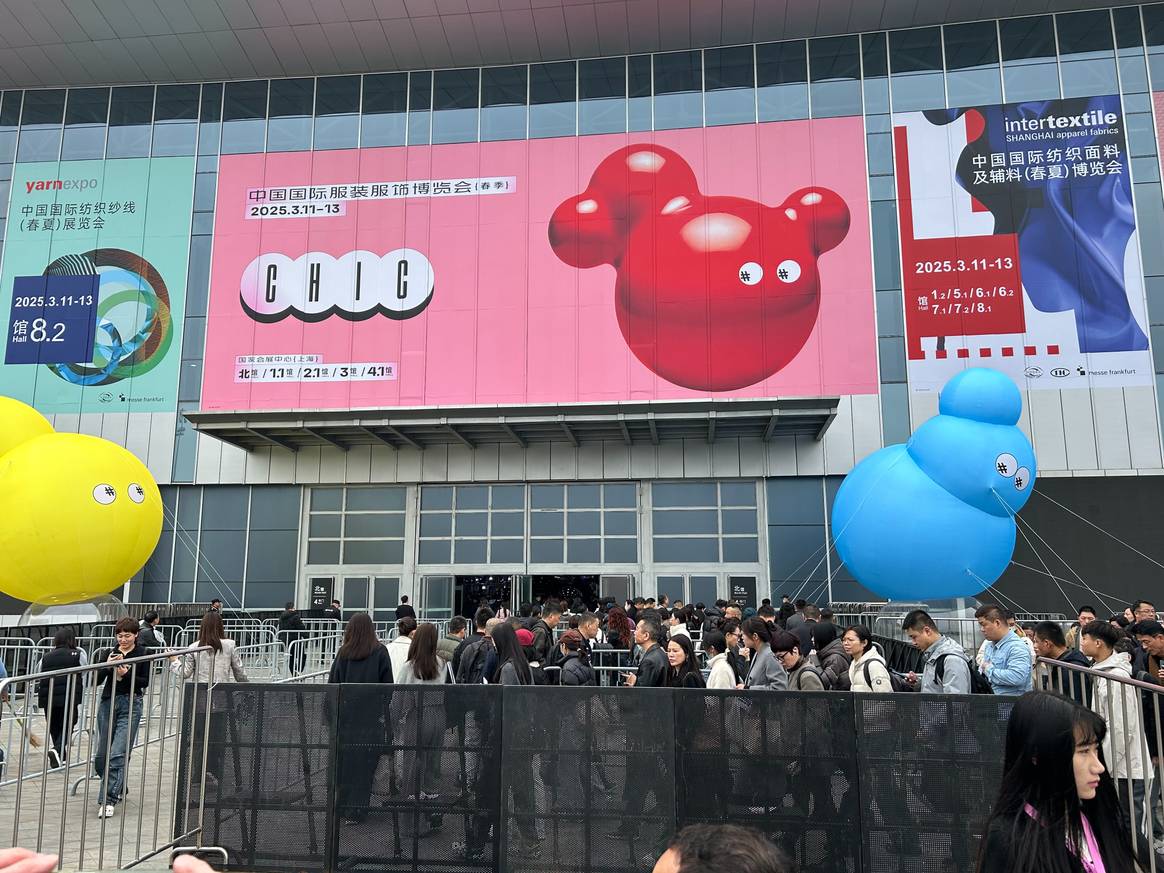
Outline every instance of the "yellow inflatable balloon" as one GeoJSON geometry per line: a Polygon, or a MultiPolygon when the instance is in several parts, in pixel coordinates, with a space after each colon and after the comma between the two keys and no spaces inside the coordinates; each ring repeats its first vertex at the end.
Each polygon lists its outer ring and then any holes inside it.
{"type": "Polygon", "coordinates": [[[26,601],[54,604],[72,603],[108,593],[125,583],[143,566],[158,542],[162,524],[162,504],[157,484],[143,463],[130,452],[112,442],[88,435],[48,433],[25,441],[0,456],[0,591],[26,601]]]}
{"type": "Polygon", "coordinates": [[[12,398],[0,395],[0,456],[19,444],[38,436],[55,432],[46,418],[32,407],[12,398]]]}

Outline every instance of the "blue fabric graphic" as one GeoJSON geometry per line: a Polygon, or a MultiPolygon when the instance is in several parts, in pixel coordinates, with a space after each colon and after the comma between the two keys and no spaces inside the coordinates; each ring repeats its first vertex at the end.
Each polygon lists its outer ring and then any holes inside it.
{"type": "Polygon", "coordinates": [[[1135,223],[1128,172],[1122,108],[1119,96],[1100,96],[926,112],[930,122],[943,125],[973,110],[985,120],[985,132],[962,151],[956,167],[959,184],[994,214],[996,233],[1017,233],[1023,286],[1032,305],[1044,312],[1073,311],[1082,353],[1147,350],[1149,341],[1130,310],[1125,286],[1124,257],[1135,223]],[[1079,162],[1093,167],[1095,160],[1062,161],[1069,171],[1067,178],[1032,178],[1027,171],[1027,153],[1077,148],[1086,156],[1088,147],[1099,148],[1104,173],[1079,176],[1074,171],[1079,162]],[[1056,118],[1083,118],[1090,112],[1100,119],[1108,113],[1116,115],[1117,122],[1076,125],[1034,130],[1007,130],[1007,122],[1056,118]],[[1005,154],[1007,167],[1019,167],[1022,177],[983,184],[974,172],[992,169],[991,155],[1005,154]],[[1022,155],[1016,164],[1011,154],[1022,155]]]}

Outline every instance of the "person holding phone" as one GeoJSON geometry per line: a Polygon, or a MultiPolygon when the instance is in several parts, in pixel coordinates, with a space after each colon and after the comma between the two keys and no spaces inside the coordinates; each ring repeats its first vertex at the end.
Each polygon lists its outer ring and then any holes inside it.
{"type": "Polygon", "coordinates": [[[148,652],[138,641],[139,626],[137,621],[127,617],[118,621],[115,627],[116,646],[105,659],[109,666],[102,670],[102,687],[97,712],[97,734],[94,763],[95,771],[100,780],[98,798],[98,818],[112,817],[125,792],[125,772],[141,718],[144,692],[150,681],[150,662],[121,666],[118,662],[146,656],[148,652]]]}

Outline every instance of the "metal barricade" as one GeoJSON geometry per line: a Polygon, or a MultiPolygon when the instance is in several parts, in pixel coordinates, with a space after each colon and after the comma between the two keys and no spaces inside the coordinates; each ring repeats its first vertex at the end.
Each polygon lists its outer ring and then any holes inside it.
{"type": "MultiPolygon", "coordinates": [[[[136,658],[11,677],[0,682],[0,721],[16,729],[4,730],[0,776],[0,843],[58,854],[59,868],[100,869],[131,866],[181,845],[201,841],[208,731],[182,730],[182,682],[160,666],[167,664],[169,652],[136,658]],[[100,698],[111,670],[126,669],[127,685],[107,699],[100,698]],[[175,801],[182,779],[195,798],[179,817],[175,801]]],[[[209,717],[210,688],[206,688],[206,703],[191,718],[209,717]]]]}
{"type": "MultiPolygon", "coordinates": [[[[342,634],[334,634],[319,636],[311,636],[299,634],[286,642],[285,675],[290,677],[330,670],[332,664],[342,642],[342,634]]],[[[299,632],[284,632],[293,635],[299,632]]]]}
{"type": "MultiPolygon", "coordinates": [[[[256,625],[245,627],[238,627],[226,629],[225,638],[232,639],[241,648],[273,644],[278,641],[278,635],[268,628],[256,625]]],[[[188,648],[196,643],[199,637],[199,628],[187,628],[179,634],[172,644],[177,648],[188,648]]]]}
{"type": "Polygon", "coordinates": [[[1164,852],[1157,854],[1156,848],[1164,849],[1164,756],[1164,725],[1160,722],[1164,707],[1164,686],[1110,672],[1039,657],[1037,663],[1036,686],[1068,696],[1099,714],[1107,722],[1108,732],[1103,748],[1106,768],[1115,780],[1121,801],[1131,813],[1133,846],[1140,856],[1145,873],[1164,871],[1164,852]]]}

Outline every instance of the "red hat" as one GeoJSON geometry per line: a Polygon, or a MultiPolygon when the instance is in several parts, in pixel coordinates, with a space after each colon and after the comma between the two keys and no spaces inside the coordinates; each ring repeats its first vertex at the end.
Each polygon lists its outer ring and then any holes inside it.
{"type": "Polygon", "coordinates": [[[518,644],[524,647],[532,646],[534,640],[534,636],[532,632],[526,629],[518,629],[515,634],[518,644]]]}

